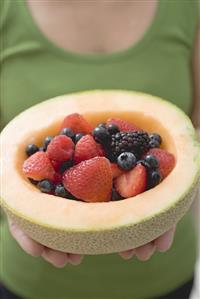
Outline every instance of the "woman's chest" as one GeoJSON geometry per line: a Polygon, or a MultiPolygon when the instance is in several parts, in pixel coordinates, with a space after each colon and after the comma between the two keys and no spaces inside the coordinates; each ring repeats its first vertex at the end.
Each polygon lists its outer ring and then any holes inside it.
{"type": "Polygon", "coordinates": [[[23,54],[22,60],[17,56],[6,60],[2,68],[1,81],[3,99],[1,109],[3,122],[6,123],[23,110],[46,99],[76,91],[94,89],[120,89],[135,90],[145,92],[162,97],[172,102],[189,113],[192,97],[191,74],[188,63],[181,54],[178,60],[172,55],[166,60],[161,58],[164,54],[164,50],[154,55],[154,50],[150,48],[147,56],[146,51],[142,51],[134,57],[130,55],[124,57],[119,61],[115,60],[105,61],[88,62],[68,60],[59,59],[55,59],[51,53],[40,53],[40,55],[23,54]]]}
{"type": "Polygon", "coordinates": [[[57,2],[46,0],[39,1],[31,0],[27,0],[27,7],[35,22],[43,34],[56,45],[64,49],[79,53],[109,53],[122,50],[128,48],[136,43],[143,36],[150,26],[154,19],[159,6],[159,0],[143,1],[103,1],[99,0],[95,1],[61,1],[57,2]]]}

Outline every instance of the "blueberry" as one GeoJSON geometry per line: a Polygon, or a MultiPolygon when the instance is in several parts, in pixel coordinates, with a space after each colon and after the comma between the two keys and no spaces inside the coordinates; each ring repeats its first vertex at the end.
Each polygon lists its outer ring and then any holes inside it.
{"type": "Polygon", "coordinates": [[[110,160],[110,162],[116,162],[116,158],[117,159],[115,155],[113,154],[111,149],[109,147],[105,146],[104,145],[104,149],[106,158],[110,160]]]}
{"type": "Polygon", "coordinates": [[[73,139],[75,135],[72,129],[70,128],[65,128],[61,130],[60,135],[64,135],[71,138],[72,139],[73,139]]]}
{"type": "Polygon", "coordinates": [[[149,171],[151,168],[148,162],[144,160],[139,160],[138,159],[137,164],[141,164],[142,165],[149,171]]]}
{"type": "Polygon", "coordinates": [[[102,127],[96,127],[93,131],[93,135],[96,141],[103,144],[108,143],[110,141],[111,137],[108,132],[106,128],[102,127]]]}
{"type": "Polygon", "coordinates": [[[103,128],[107,129],[106,124],[105,123],[101,123],[97,126],[100,128],[103,127],[103,128]]]}
{"type": "Polygon", "coordinates": [[[162,139],[160,135],[156,133],[153,133],[149,135],[150,140],[152,140],[157,141],[160,145],[162,143],[162,139]]]}
{"type": "Polygon", "coordinates": [[[30,182],[34,185],[37,185],[38,183],[39,182],[31,178],[28,178],[30,182]]]}
{"type": "Polygon", "coordinates": [[[53,193],[57,196],[70,199],[76,199],[69,191],[68,193],[68,189],[67,191],[61,182],[60,184],[57,184],[55,188],[55,193],[53,193]]]}
{"type": "Polygon", "coordinates": [[[162,142],[162,139],[160,135],[155,133],[151,134],[149,136],[150,139],[149,144],[150,149],[151,148],[159,148],[162,142]]]}
{"type": "Polygon", "coordinates": [[[74,138],[75,143],[76,143],[85,135],[82,133],[77,133],[74,138]]]}
{"type": "Polygon", "coordinates": [[[107,129],[110,135],[111,134],[112,135],[118,133],[119,131],[119,127],[118,126],[114,124],[109,124],[111,125],[108,125],[107,129]]]}
{"type": "Polygon", "coordinates": [[[130,152],[125,152],[121,154],[120,154],[117,159],[117,163],[119,167],[125,170],[129,170],[133,168],[136,164],[136,158],[134,154],[130,152]]]}
{"type": "Polygon", "coordinates": [[[155,156],[151,155],[147,155],[145,158],[145,160],[150,166],[150,168],[154,169],[158,168],[159,164],[158,161],[155,156]]]}
{"type": "Polygon", "coordinates": [[[25,151],[28,157],[29,156],[30,156],[39,151],[39,148],[34,144],[30,144],[28,145],[27,146],[25,151]]]}
{"type": "Polygon", "coordinates": [[[57,186],[56,184],[55,191],[55,195],[60,197],[67,198],[68,196],[68,192],[63,185],[64,184],[58,184],[57,186]]]}
{"type": "Polygon", "coordinates": [[[39,147],[39,151],[42,152],[46,151],[45,150],[45,148],[43,147],[39,147]]]}
{"type": "Polygon", "coordinates": [[[162,178],[160,173],[157,169],[156,171],[153,171],[149,173],[148,177],[150,188],[154,187],[160,183],[162,178]]]}
{"type": "Polygon", "coordinates": [[[41,192],[46,193],[51,193],[54,189],[54,185],[50,180],[46,179],[41,181],[37,184],[37,185],[41,192]]]}
{"type": "Polygon", "coordinates": [[[111,200],[114,201],[122,200],[123,198],[116,190],[114,187],[112,190],[111,200]]]}
{"type": "Polygon", "coordinates": [[[59,172],[62,173],[66,172],[64,171],[66,170],[71,167],[72,167],[74,162],[72,161],[74,160],[69,160],[62,162],[62,163],[59,168],[59,172]]]}
{"type": "Polygon", "coordinates": [[[53,137],[51,136],[47,136],[44,140],[44,146],[45,150],[46,150],[49,144],[53,139],[53,137]]]}
{"type": "Polygon", "coordinates": [[[150,148],[159,148],[160,147],[160,143],[156,140],[150,140],[149,145],[150,148]]]}

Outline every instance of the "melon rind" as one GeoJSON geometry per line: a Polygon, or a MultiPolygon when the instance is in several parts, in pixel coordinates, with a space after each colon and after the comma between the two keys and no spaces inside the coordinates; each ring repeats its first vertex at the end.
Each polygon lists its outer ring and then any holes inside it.
{"type": "Polygon", "coordinates": [[[15,211],[4,205],[5,210],[12,220],[33,239],[46,246],[56,250],[78,254],[92,255],[113,253],[127,250],[141,246],[151,241],[165,232],[178,222],[188,210],[197,192],[198,184],[197,184],[191,188],[190,192],[186,195],[175,205],[153,217],[144,220],[136,224],[131,225],[131,223],[125,226],[103,230],[92,230],[88,231],[64,230],[57,229],[37,224],[25,218],[21,215],[17,215],[15,211]]]}
{"type": "MultiPolygon", "coordinates": [[[[137,92],[119,91],[100,91],[78,93],[53,99],[46,101],[27,110],[11,121],[1,134],[1,174],[1,204],[9,216],[33,239],[51,248],[65,252],[85,254],[103,254],[123,251],[140,246],[154,239],[169,229],[180,220],[188,210],[198,191],[200,174],[200,148],[196,138],[195,131],[188,117],[178,108],[174,105],[156,97],[137,92]],[[61,114],[66,115],[65,111],[60,112],[63,100],[70,107],[68,113],[80,112],[86,115],[95,111],[105,111],[108,106],[108,112],[112,113],[111,107],[119,112],[134,110],[129,103],[137,103],[139,98],[141,102],[137,105],[145,107],[151,101],[156,114],[159,110],[156,105],[164,108],[172,121],[172,127],[166,123],[162,124],[169,128],[170,134],[173,136],[173,116],[177,126],[174,130],[178,132],[176,136],[182,142],[183,150],[190,152],[190,156],[186,155],[179,159],[179,153],[177,157],[177,165],[170,175],[157,187],[135,197],[116,202],[100,203],[85,203],[70,201],[41,193],[29,184],[16,168],[14,156],[19,152],[17,140],[12,140],[10,145],[6,146],[15,127],[25,132],[19,133],[18,139],[25,138],[31,129],[22,127],[27,116],[31,121],[31,115],[36,115],[35,121],[36,125],[36,135],[39,130],[37,126],[40,122],[38,111],[47,109],[50,104],[61,114]],[[13,176],[17,182],[14,180],[9,183],[9,176],[12,166],[13,176]],[[182,172],[178,169],[179,165],[183,165],[182,172]],[[69,217],[69,221],[64,217],[65,212],[69,217]],[[26,194],[33,197],[24,199],[26,194]],[[92,105],[92,99],[96,99],[96,103],[92,105]],[[87,105],[90,99],[91,105],[87,105]],[[184,167],[183,159],[186,159],[184,167]],[[112,103],[108,103],[110,98],[112,103]],[[169,192],[169,198],[166,197],[169,192]],[[119,101],[120,97],[123,101],[119,101]]],[[[50,114],[46,125],[54,121],[50,114]]],[[[45,122],[45,113],[41,122],[45,122]]]]}

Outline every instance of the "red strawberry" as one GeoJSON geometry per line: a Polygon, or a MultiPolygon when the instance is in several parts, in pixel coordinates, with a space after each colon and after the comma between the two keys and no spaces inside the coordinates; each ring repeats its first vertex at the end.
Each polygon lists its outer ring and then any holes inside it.
{"type": "Polygon", "coordinates": [[[83,116],[77,113],[73,113],[75,114],[71,114],[65,117],[61,127],[61,129],[66,128],[71,128],[75,134],[76,133],[91,134],[93,129],[92,127],[86,120],[83,116]]]}
{"type": "Polygon", "coordinates": [[[99,152],[98,156],[105,156],[105,152],[104,149],[101,144],[96,143],[97,147],[97,148],[99,152]]]}
{"type": "Polygon", "coordinates": [[[45,179],[53,180],[55,172],[51,163],[46,153],[41,151],[42,152],[37,152],[24,161],[23,166],[23,173],[29,178],[31,178],[38,181],[45,179]]]}
{"type": "Polygon", "coordinates": [[[159,170],[161,174],[162,178],[165,178],[173,169],[175,165],[175,159],[174,155],[170,153],[165,150],[157,148],[153,148],[149,150],[146,155],[150,154],[156,157],[159,163],[159,170]]]}
{"type": "Polygon", "coordinates": [[[147,184],[147,172],[145,167],[140,164],[138,164],[131,170],[123,174],[116,179],[114,184],[117,191],[122,197],[127,198],[134,196],[141,193],[145,191],[147,184]]]}
{"type": "Polygon", "coordinates": [[[118,118],[111,118],[109,119],[108,119],[106,124],[108,125],[113,124],[117,125],[120,131],[128,132],[131,131],[141,131],[143,130],[133,124],[118,118]]]}
{"type": "Polygon", "coordinates": [[[124,171],[118,167],[119,166],[115,163],[111,163],[111,168],[113,176],[113,180],[114,179],[118,177],[122,174],[124,173],[124,171]]]}
{"type": "Polygon", "coordinates": [[[51,160],[51,163],[55,171],[58,171],[62,163],[61,161],[51,160]]]}
{"type": "Polygon", "coordinates": [[[52,180],[54,184],[62,183],[62,174],[56,172],[54,175],[54,176],[53,180],[52,180]]]}
{"type": "Polygon", "coordinates": [[[55,136],[48,146],[47,149],[47,154],[50,160],[61,161],[65,161],[70,160],[74,152],[74,144],[70,138],[64,135],[57,135],[59,136],[55,136]]]}
{"type": "Polygon", "coordinates": [[[80,163],[81,161],[88,160],[95,157],[100,156],[102,156],[102,149],[101,145],[97,144],[94,139],[91,135],[84,135],[77,143],[75,149],[74,160],[76,164],[80,163]]]}
{"type": "Polygon", "coordinates": [[[112,185],[112,174],[109,160],[104,157],[96,157],[89,160],[83,161],[71,168],[66,171],[63,176],[63,183],[66,189],[73,195],[77,198],[83,200],[87,202],[102,202],[109,201],[111,197],[112,185]]]}

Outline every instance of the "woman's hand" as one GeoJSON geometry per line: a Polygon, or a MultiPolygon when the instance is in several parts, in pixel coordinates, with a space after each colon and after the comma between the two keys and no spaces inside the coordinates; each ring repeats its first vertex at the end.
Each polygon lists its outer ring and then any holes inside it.
{"type": "Polygon", "coordinates": [[[147,261],[152,256],[155,251],[164,252],[168,250],[171,246],[173,242],[175,231],[176,227],[174,225],[174,227],[156,239],[151,242],[144,245],[140,247],[126,251],[119,253],[119,254],[122,258],[127,260],[128,259],[133,258],[131,257],[136,256],[139,260],[143,261],[147,261]]]}
{"type": "MultiPolygon", "coordinates": [[[[13,222],[9,219],[9,225],[10,231],[13,237],[18,243],[23,250],[27,253],[33,256],[41,256],[42,258],[56,267],[61,268],[65,267],[68,264],[75,265],[79,265],[83,259],[83,255],[67,253],[62,252],[48,248],[30,238],[13,222]]],[[[156,250],[162,252],[167,251],[171,246],[173,241],[175,230],[175,225],[173,228],[153,241],[140,247],[119,253],[122,258],[127,260],[135,256],[142,261],[147,261],[153,254],[156,250]]]]}
{"type": "Polygon", "coordinates": [[[10,220],[9,221],[9,225],[10,231],[13,237],[18,243],[25,252],[33,256],[41,256],[42,258],[56,267],[61,268],[67,265],[68,264],[75,265],[79,265],[83,259],[83,255],[65,253],[48,248],[37,242],[33,240],[24,233],[15,223],[10,220]]]}

